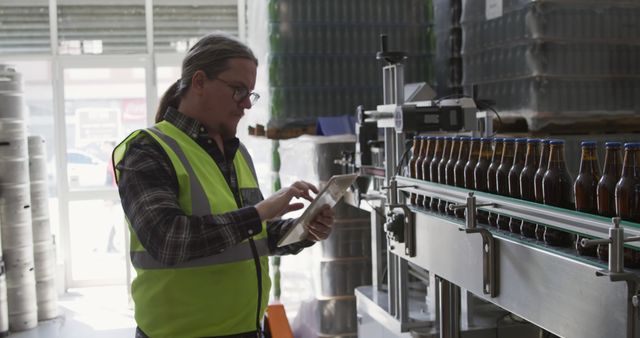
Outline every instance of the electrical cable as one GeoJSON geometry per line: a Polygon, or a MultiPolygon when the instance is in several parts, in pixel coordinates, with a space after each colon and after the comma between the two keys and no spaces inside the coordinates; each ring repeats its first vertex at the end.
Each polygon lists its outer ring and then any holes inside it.
{"type": "Polygon", "coordinates": [[[253,257],[256,270],[257,278],[257,283],[258,287],[257,289],[258,297],[257,301],[256,320],[256,328],[258,335],[262,334],[262,329],[260,325],[261,304],[262,300],[262,271],[261,266],[260,259],[253,237],[249,237],[249,241],[253,257]]]}
{"type": "Polygon", "coordinates": [[[400,174],[399,172],[402,165],[407,154],[411,151],[412,147],[409,147],[410,143],[411,145],[412,140],[405,140],[405,146],[406,150],[405,151],[401,157],[394,171],[394,175],[396,176],[400,174]]]}

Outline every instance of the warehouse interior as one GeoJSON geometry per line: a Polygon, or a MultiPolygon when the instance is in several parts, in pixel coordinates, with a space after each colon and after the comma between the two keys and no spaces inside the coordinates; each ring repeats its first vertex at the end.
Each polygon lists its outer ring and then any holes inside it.
{"type": "MultiPolygon", "coordinates": [[[[640,337],[640,3],[633,0],[0,0],[0,336],[23,338],[50,337],[270,337],[279,338],[640,337]],[[153,297],[163,297],[162,284],[143,285],[142,273],[175,267],[142,268],[131,260],[139,250],[148,251],[122,206],[118,150],[134,132],[156,126],[156,112],[167,89],[184,80],[182,64],[202,37],[216,33],[246,44],[258,61],[253,85],[227,85],[242,112],[235,135],[243,145],[261,200],[242,206],[261,216],[256,204],[304,181],[326,193],[292,199],[305,206],[282,216],[291,220],[273,241],[280,246],[310,242],[296,254],[276,255],[272,246],[262,280],[255,249],[246,253],[258,273],[258,323],[248,332],[216,317],[227,310],[211,302],[211,320],[191,325],[190,318],[153,318],[143,309],[140,290],[154,290],[153,297]],[[333,209],[332,232],[313,245],[310,229],[324,203],[333,209]],[[173,334],[159,328],[183,321],[189,329],[173,334]]],[[[215,290],[242,298],[244,280],[233,290],[215,290]]],[[[189,307],[187,294],[174,304],[189,307]]],[[[214,291],[184,290],[190,295],[214,291]]]]}

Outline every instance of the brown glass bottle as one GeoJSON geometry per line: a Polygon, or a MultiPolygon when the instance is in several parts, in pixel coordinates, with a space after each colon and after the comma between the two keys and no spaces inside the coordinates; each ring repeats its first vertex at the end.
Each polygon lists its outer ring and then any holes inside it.
{"type": "MultiPolygon", "coordinates": [[[[443,153],[444,137],[437,137],[436,139],[433,158],[430,164],[430,177],[432,182],[436,183],[440,183],[439,179],[438,168],[442,158],[443,153]]],[[[438,199],[432,198],[430,202],[429,209],[434,210],[432,211],[437,211],[438,207],[438,199]]]]}
{"type": "MultiPolygon", "coordinates": [[[[607,142],[605,145],[605,157],[603,173],[598,183],[596,191],[597,199],[597,210],[599,215],[607,217],[616,217],[615,198],[615,187],[620,178],[622,170],[622,165],[621,152],[622,144],[618,142],[607,142]]],[[[599,245],[597,249],[598,258],[604,261],[608,261],[608,245],[599,245]]]]}
{"type": "Polygon", "coordinates": [[[464,170],[464,187],[471,190],[475,189],[475,183],[474,172],[478,162],[480,154],[481,139],[476,137],[472,137],[470,141],[470,149],[468,159],[465,165],[464,170]]]}
{"type": "MultiPolygon", "coordinates": [[[[572,196],[572,180],[567,170],[564,158],[564,140],[552,140],[550,143],[550,149],[548,166],[542,182],[543,200],[543,204],[568,209],[573,209],[572,196]]],[[[543,237],[546,244],[554,246],[570,246],[573,240],[572,235],[566,232],[546,226],[543,237]]]]}
{"type": "MultiPolygon", "coordinates": [[[[422,169],[423,167],[423,163],[425,159],[428,145],[428,140],[426,136],[421,136],[419,146],[420,144],[419,156],[415,164],[416,179],[421,179],[423,175],[422,169]]],[[[418,194],[416,201],[416,206],[422,206],[424,202],[424,195],[418,194]]]]}
{"type": "MultiPolygon", "coordinates": [[[[422,163],[422,180],[427,181],[431,181],[430,166],[431,162],[433,159],[435,149],[436,137],[430,136],[427,139],[427,148],[424,161],[422,163]]],[[[429,209],[430,203],[432,198],[428,196],[424,196],[423,203],[423,208],[429,209]]]]}
{"type": "MultiPolygon", "coordinates": [[[[453,169],[454,175],[454,186],[464,188],[464,178],[465,166],[468,160],[470,151],[470,137],[462,136],[464,137],[460,137],[460,145],[456,161],[453,169]]],[[[457,218],[464,218],[465,209],[457,209],[453,212],[457,218]]]]}
{"type": "MultiPolygon", "coordinates": [[[[523,138],[519,138],[515,140],[515,147],[513,163],[508,175],[509,196],[516,198],[521,198],[520,183],[520,177],[521,173],[524,168],[526,151],[527,143],[527,139],[523,138]]],[[[510,218],[509,223],[509,230],[513,233],[520,234],[520,231],[522,220],[514,218],[510,218]]]]}
{"type": "MultiPolygon", "coordinates": [[[[496,178],[497,194],[504,196],[510,196],[509,191],[509,172],[513,164],[515,149],[515,139],[511,138],[506,138],[504,141],[504,149],[502,155],[501,163],[496,172],[496,178]]],[[[497,228],[504,230],[509,230],[509,223],[510,217],[502,215],[498,215],[497,220],[497,228]]]]}
{"type": "MultiPolygon", "coordinates": [[[[540,140],[536,139],[527,139],[527,148],[524,167],[520,176],[520,198],[527,201],[535,201],[534,186],[534,177],[539,165],[539,157],[540,153],[539,148],[540,140]]],[[[536,224],[531,222],[523,221],[521,225],[521,234],[526,237],[531,238],[536,238],[535,232],[536,228],[536,224]]]]}
{"type": "MultiPolygon", "coordinates": [[[[488,189],[490,193],[497,194],[497,185],[496,178],[497,170],[500,165],[504,147],[504,138],[496,138],[491,163],[487,171],[487,181],[488,189]]],[[[493,213],[489,213],[488,220],[488,224],[494,227],[497,227],[497,214],[493,213]]]]}
{"type": "MultiPolygon", "coordinates": [[[[550,140],[542,140],[542,146],[541,155],[539,163],[539,167],[535,174],[534,179],[534,194],[536,202],[542,204],[543,202],[543,194],[542,181],[547,169],[549,157],[550,147],[550,140]]],[[[535,234],[538,241],[543,241],[543,236],[545,228],[543,225],[536,225],[536,230],[535,234]]]]}
{"type": "MultiPolygon", "coordinates": [[[[439,169],[439,175],[442,183],[449,185],[454,185],[453,174],[453,167],[457,159],[457,154],[459,147],[459,137],[449,137],[449,148],[445,149],[446,154],[446,160],[441,161],[439,169]]],[[[442,213],[447,213],[450,211],[447,209],[448,201],[440,199],[438,207],[438,211],[442,213]]]]}
{"type": "MultiPolygon", "coordinates": [[[[592,141],[583,141],[581,144],[581,156],[579,173],[574,183],[575,207],[577,211],[593,214],[597,214],[597,186],[600,178],[598,161],[596,153],[596,143],[592,141]]],[[[586,247],[581,244],[581,240],[586,237],[576,236],[576,250],[579,255],[597,257],[597,247],[586,247]]]]}
{"type": "MultiPolygon", "coordinates": [[[[487,178],[487,173],[489,166],[491,163],[492,150],[491,143],[491,139],[487,138],[482,138],[480,142],[480,150],[478,162],[474,170],[474,180],[475,190],[483,192],[489,192],[487,178]]],[[[489,212],[482,210],[477,210],[477,220],[479,223],[488,224],[488,218],[489,212]]]]}
{"type": "MultiPolygon", "coordinates": [[[[420,150],[420,143],[421,139],[420,136],[415,136],[413,139],[412,152],[412,156],[408,163],[409,173],[410,178],[417,178],[416,167],[416,163],[419,156],[420,150]]],[[[417,193],[410,193],[410,205],[416,205],[417,201],[417,193]]]]}
{"type": "MultiPolygon", "coordinates": [[[[640,143],[626,143],[624,156],[622,173],[620,179],[617,183],[615,189],[615,202],[617,214],[621,219],[637,223],[640,223],[640,143]]],[[[640,266],[640,252],[630,249],[625,249],[624,263],[625,267],[636,268],[640,266]]]]}

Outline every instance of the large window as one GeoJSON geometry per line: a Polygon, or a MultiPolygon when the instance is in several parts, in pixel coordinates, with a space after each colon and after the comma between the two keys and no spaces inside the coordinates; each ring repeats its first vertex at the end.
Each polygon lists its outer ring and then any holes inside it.
{"type": "Polygon", "coordinates": [[[158,97],[180,76],[180,63],[188,47],[202,35],[217,30],[243,39],[237,20],[244,14],[245,0],[0,0],[0,64],[13,64],[24,79],[24,96],[28,109],[27,125],[30,134],[43,136],[47,146],[47,168],[49,173],[51,227],[56,239],[60,261],[65,263],[66,287],[120,283],[127,280],[126,254],[128,250],[125,245],[126,226],[112,172],[111,152],[116,144],[132,131],[152,124],[158,97]]]}

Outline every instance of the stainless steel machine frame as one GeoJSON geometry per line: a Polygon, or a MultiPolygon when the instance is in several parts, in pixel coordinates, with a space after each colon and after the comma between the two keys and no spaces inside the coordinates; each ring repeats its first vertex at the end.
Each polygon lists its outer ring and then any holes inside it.
{"type": "MultiPolygon", "coordinates": [[[[368,121],[376,121],[378,128],[384,130],[384,173],[370,168],[359,168],[361,175],[374,175],[385,183],[376,191],[371,191],[355,200],[367,200],[371,207],[372,241],[373,285],[355,289],[360,323],[374,321],[399,337],[418,330],[425,332],[424,337],[493,337],[497,329],[491,309],[473,300],[478,299],[497,306],[535,325],[513,325],[509,336],[525,337],[534,336],[542,329],[563,337],[640,337],[638,318],[640,272],[623,270],[622,255],[624,246],[640,249],[640,228],[633,224],[515,199],[422,181],[402,176],[399,169],[405,149],[405,134],[395,129],[398,107],[402,105],[403,66],[398,63],[384,66],[385,103],[372,112],[365,112],[368,121]],[[574,250],[556,248],[506,232],[474,223],[477,209],[505,215],[597,239],[585,241],[587,245],[607,244],[611,253],[608,266],[597,260],[576,256],[574,250]],[[443,215],[406,205],[406,196],[410,192],[454,202],[453,208],[466,208],[466,219],[461,219],[443,215]],[[409,265],[428,271],[427,297],[420,299],[409,293],[408,284],[409,265]],[[395,218],[403,219],[392,228],[388,223],[395,218]],[[483,315],[493,318],[493,325],[482,320],[483,315]],[[386,282],[382,266],[386,262],[386,282]],[[386,247],[386,258],[382,253],[386,247]]],[[[451,104],[465,106],[465,118],[474,119],[472,123],[465,121],[466,133],[478,136],[477,120],[483,120],[488,126],[491,120],[484,112],[477,113],[465,99],[451,99],[451,104]]],[[[492,130],[485,126],[482,130],[485,135],[492,130]]]]}

